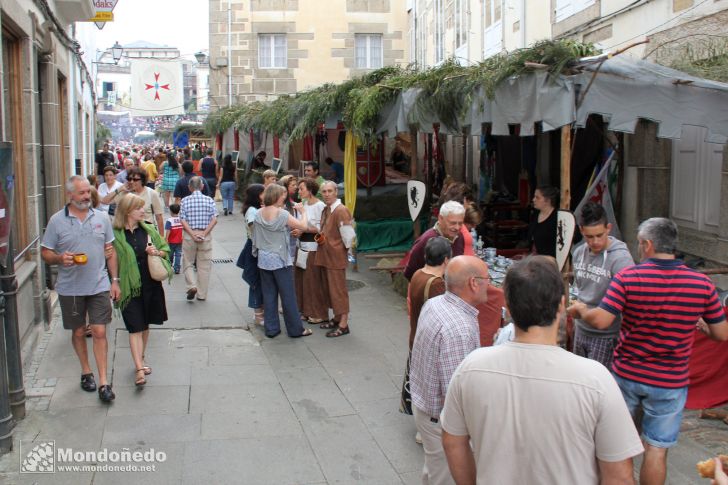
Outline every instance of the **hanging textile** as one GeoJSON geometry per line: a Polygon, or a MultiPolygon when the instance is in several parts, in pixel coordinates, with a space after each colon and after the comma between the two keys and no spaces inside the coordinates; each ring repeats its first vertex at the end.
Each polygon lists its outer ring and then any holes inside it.
{"type": "Polygon", "coordinates": [[[355,137],[351,131],[347,131],[346,136],[344,158],[344,183],[345,205],[353,216],[356,203],[356,192],[357,186],[356,165],[357,147],[359,140],[355,137]]]}
{"type": "Polygon", "coordinates": [[[303,160],[308,161],[314,161],[314,156],[313,137],[310,135],[305,135],[303,139],[303,160]]]}

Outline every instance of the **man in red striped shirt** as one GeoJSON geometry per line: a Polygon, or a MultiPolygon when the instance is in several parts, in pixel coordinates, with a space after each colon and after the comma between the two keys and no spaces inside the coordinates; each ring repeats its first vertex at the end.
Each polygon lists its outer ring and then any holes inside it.
{"type": "Polygon", "coordinates": [[[728,340],[728,325],[714,285],[708,277],[689,268],[674,256],[677,243],[677,225],[667,218],[652,218],[643,222],[638,228],[639,257],[642,262],[638,265],[626,268],[615,275],[599,307],[588,310],[582,302],[569,307],[569,313],[598,329],[608,328],[618,314],[622,314],[622,325],[618,342],[615,348],[612,371],[633,417],[640,407],[644,412],[641,425],[645,452],[640,475],[641,484],[664,484],[666,476],[667,449],[677,443],[683,408],[687,397],[688,365],[696,330],[700,330],[713,340],[728,340]]]}

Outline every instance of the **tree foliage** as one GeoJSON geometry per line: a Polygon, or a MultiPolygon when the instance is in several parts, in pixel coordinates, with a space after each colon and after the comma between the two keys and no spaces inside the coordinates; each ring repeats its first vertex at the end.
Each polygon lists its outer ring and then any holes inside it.
{"type": "Polygon", "coordinates": [[[418,89],[416,108],[438,120],[447,127],[456,128],[481,87],[485,96],[492,99],[499,84],[510,77],[525,74],[535,69],[546,69],[554,76],[564,73],[580,58],[598,53],[592,45],[569,40],[539,42],[528,48],[492,57],[471,66],[462,66],[454,59],[449,59],[437,66],[422,70],[406,67],[388,66],[338,84],[329,83],[307,91],[281,97],[269,102],[257,101],[222,109],[209,115],[204,126],[210,135],[223,132],[232,127],[244,130],[266,131],[274,135],[289,135],[289,140],[299,139],[308,134],[313,134],[326,119],[336,115],[351,130],[362,139],[369,142],[375,139],[375,132],[383,110],[405,90],[418,89]]]}

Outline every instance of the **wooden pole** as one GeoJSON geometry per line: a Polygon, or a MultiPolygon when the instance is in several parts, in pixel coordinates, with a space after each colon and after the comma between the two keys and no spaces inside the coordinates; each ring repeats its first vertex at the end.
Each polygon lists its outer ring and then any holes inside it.
{"type": "Polygon", "coordinates": [[[564,210],[570,210],[570,199],[571,195],[570,190],[571,179],[570,175],[571,161],[571,129],[570,125],[564,125],[561,130],[561,163],[560,174],[561,196],[560,208],[564,210]]]}

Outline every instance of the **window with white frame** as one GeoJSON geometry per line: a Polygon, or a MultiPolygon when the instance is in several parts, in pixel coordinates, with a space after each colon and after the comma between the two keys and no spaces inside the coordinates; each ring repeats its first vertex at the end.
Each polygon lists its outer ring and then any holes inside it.
{"type": "Polygon", "coordinates": [[[426,20],[427,18],[425,14],[421,15],[417,26],[418,30],[417,35],[418,35],[417,50],[417,64],[419,68],[423,68],[427,66],[427,51],[428,33],[427,24],[426,20]]]}
{"type": "Polygon", "coordinates": [[[582,11],[591,6],[594,5],[596,0],[556,0],[555,11],[555,17],[554,15],[555,22],[559,22],[582,11]]]}
{"type": "Polygon", "coordinates": [[[259,34],[258,39],[258,67],[263,68],[278,69],[287,67],[287,42],[285,34],[259,34]]]}
{"type": "Polygon", "coordinates": [[[383,66],[382,34],[355,34],[356,44],[356,67],[359,69],[377,69],[383,66]]]}
{"type": "Polygon", "coordinates": [[[503,47],[503,30],[502,15],[503,9],[502,0],[485,0],[483,3],[483,22],[485,27],[484,32],[484,44],[483,57],[488,58],[502,51],[503,47]]]}
{"type": "Polygon", "coordinates": [[[468,36],[467,10],[468,0],[456,0],[455,3],[455,45],[456,49],[466,44],[468,36]]]}
{"type": "Polygon", "coordinates": [[[438,64],[444,60],[444,15],[443,0],[434,0],[435,14],[435,31],[434,35],[435,53],[434,60],[435,64],[438,64]]]}

